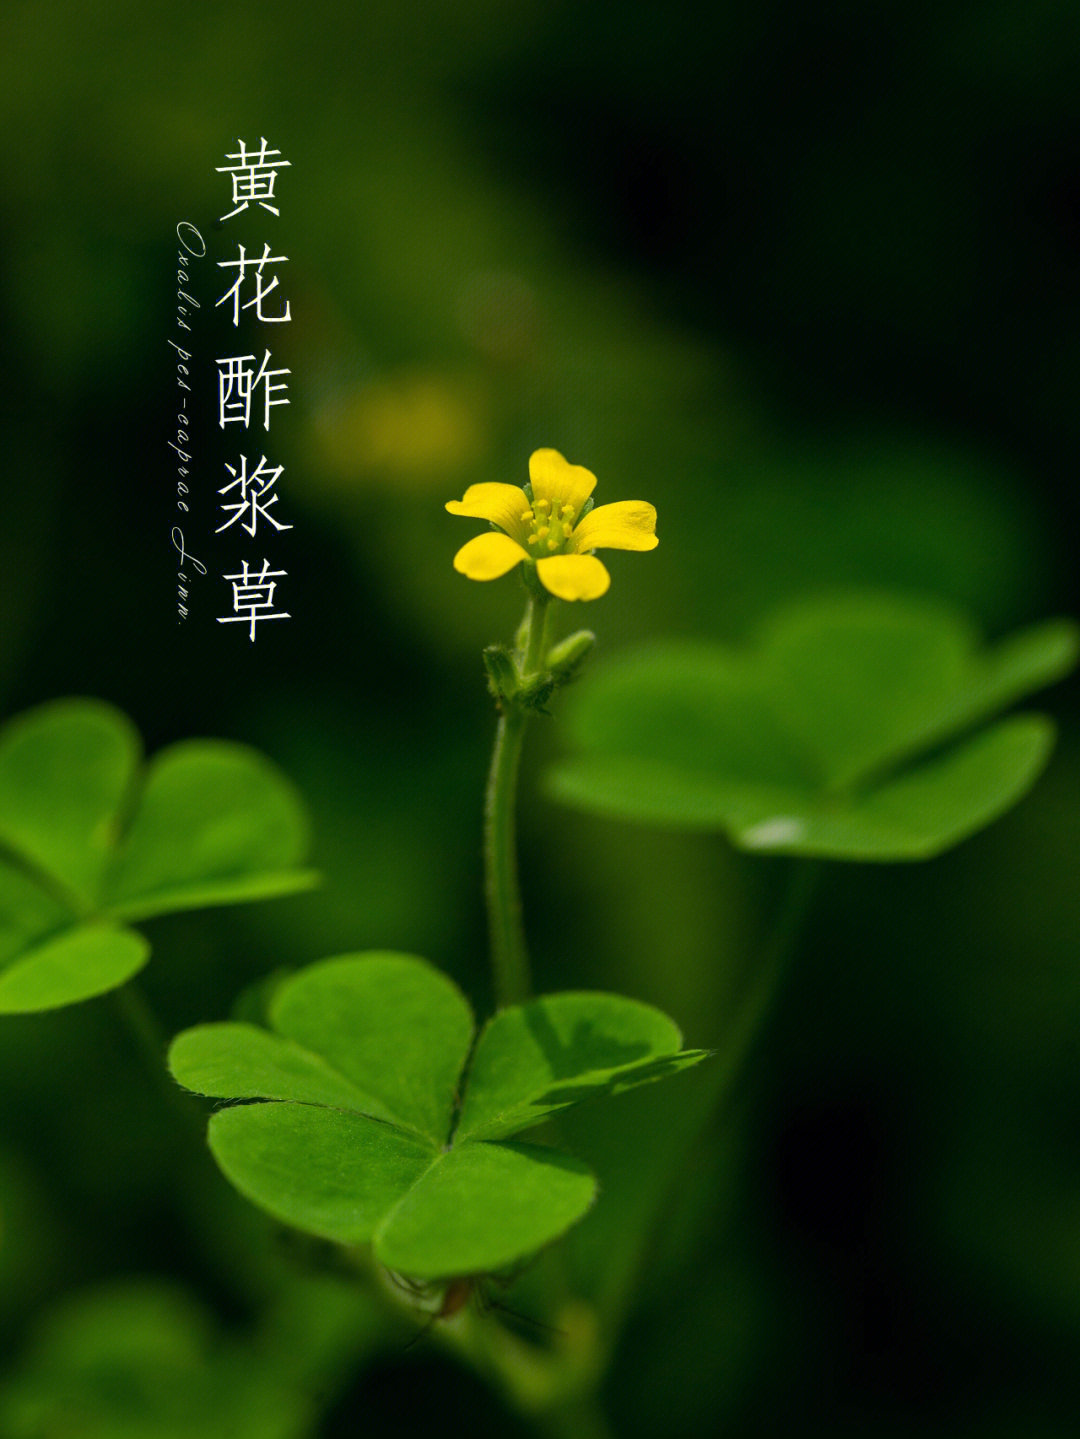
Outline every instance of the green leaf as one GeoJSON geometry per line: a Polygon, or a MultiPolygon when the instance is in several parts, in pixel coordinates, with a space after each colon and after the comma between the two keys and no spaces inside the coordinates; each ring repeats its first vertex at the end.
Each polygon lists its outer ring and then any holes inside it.
{"type": "Polygon", "coordinates": [[[619,658],[593,676],[569,701],[568,722],[572,737],[583,750],[629,757],[646,756],[653,764],[682,768],[693,755],[696,770],[722,772],[729,782],[804,787],[815,782],[818,767],[812,752],[796,740],[784,716],[774,713],[764,674],[760,674],[737,653],[701,643],[678,642],[651,646],[634,655],[619,658]]]}
{"type": "Polygon", "coordinates": [[[238,1191],[280,1220],[316,1235],[349,1244],[369,1241],[377,1225],[437,1158],[437,1151],[411,1134],[366,1116],[304,1104],[276,1103],[244,1105],[223,1110],[210,1117],[209,1145],[221,1169],[238,1191]]]}
{"type": "Polygon", "coordinates": [[[308,845],[308,828],[301,800],[273,764],[245,746],[222,742],[194,741],[175,745],[158,755],[149,768],[140,804],[117,854],[102,897],[109,911],[128,918],[142,918],[183,909],[289,893],[312,884],[314,877],[294,870],[308,845]]]}
{"type": "Polygon", "coordinates": [[[1076,664],[1078,651],[1078,627],[1070,621],[1054,620],[1042,623],[1007,638],[976,667],[965,688],[956,697],[945,721],[952,730],[996,712],[1031,692],[1067,676],[1076,664]]]}
{"type": "Polygon", "coordinates": [[[139,741],[127,718],[109,706],[92,700],[63,700],[30,711],[0,730],[0,845],[9,851],[0,861],[0,1013],[52,1008],[100,994],[123,982],[146,962],[146,943],[116,922],[206,905],[232,903],[288,893],[310,886],[315,876],[295,868],[307,844],[307,827],[303,809],[291,786],[269,761],[242,746],[215,742],[183,743],[161,753],[151,765],[140,797],[139,741]]]}
{"type": "Polygon", "coordinates": [[[465,1143],[440,1156],[384,1221],[375,1235],[374,1254],[384,1265],[405,1274],[434,1280],[503,1270],[561,1235],[586,1213],[595,1198],[596,1180],[584,1164],[554,1150],[527,1144],[465,1143]]]}
{"type": "Polygon", "coordinates": [[[0,974],[8,963],[33,946],[71,923],[72,913],[21,871],[0,861],[0,974]]]}
{"type": "Polygon", "coordinates": [[[472,1038],[474,1023],[470,1007],[452,981],[427,962],[410,956],[376,952],[361,956],[348,956],[316,962],[282,985],[271,1004],[271,1023],[280,1033],[317,1052],[365,1093],[377,1097],[380,1116],[420,1133],[437,1146],[447,1142],[455,1094],[472,1038]]]}
{"type": "Polygon", "coordinates": [[[1032,689],[1064,675],[1077,660],[1077,627],[1061,620],[1038,626],[981,653],[966,622],[945,605],[875,595],[809,602],[787,608],[762,628],[756,648],[742,652],[702,643],[656,646],[612,664],[583,688],[569,712],[570,731],[580,753],[556,766],[547,778],[550,792],[563,802],[609,816],[689,828],[725,830],[736,845],[751,850],[853,860],[914,860],[934,856],[991,822],[1024,795],[1038,777],[1052,749],[1052,727],[1039,717],[1024,717],[963,738],[964,732],[1032,689]]]}
{"type": "Polygon", "coordinates": [[[814,757],[817,776],[823,785],[840,790],[907,749],[912,740],[933,728],[940,715],[943,698],[962,691],[969,677],[968,662],[975,638],[966,622],[953,612],[925,603],[868,597],[855,602],[839,599],[782,611],[762,628],[755,672],[764,682],[771,712],[789,728],[796,742],[814,757]]]}
{"type": "Polygon", "coordinates": [[[669,1018],[651,1006],[616,995],[597,993],[565,993],[545,997],[498,1013],[485,1027],[473,1056],[455,1139],[491,1139],[514,1133],[541,1122],[548,1115],[585,1099],[664,1077],[682,1043],[680,1031],[669,1018]]]}
{"type": "Polygon", "coordinates": [[[537,1105],[546,1107],[546,1113],[553,1113],[595,1098],[613,1096],[673,1075],[694,1066],[714,1054],[714,1050],[698,1049],[685,1049],[676,1054],[668,1054],[639,1061],[614,1070],[583,1075],[579,1078],[554,1084],[544,1095],[538,1098],[537,1105]]]}
{"type": "Polygon", "coordinates": [[[561,1235],[586,1212],[595,1195],[595,1181],[586,1167],[565,1155],[538,1146],[466,1144],[443,1153],[391,1126],[360,1116],[307,1105],[269,1104],[233,1107],[211,1116],[210,1147],[224,1174],[241,1193],[280,1220],[319,1236],[350,1245],[374,1240],[375,1256],[389,1267],[418,1278],[436,1279],[501,1270],[561,1235]]]}
{"type": "Polygon", "coordinates": [[[738,835],[743,848],[863,860],[928,859],[940,854],[1008,810],[1029,789],[1045,764],[1053,744],[1054,726],[1044,716],[1024,715],[1006,720],[850,802],[805,812],[801,818],[773,818],[738,835]]]}
{"type": "Polygon", "coordinates": [[[584,1165],[552,1149],[494,1142],[574,1103],[660,1078],[703,1059],[702,1051],[681,1051],[678,1028],[651,1006],[603,993],[555,995],[500,1013],[484,1030],[466,1081],[462,1078],[473,1035],[472,1012],[454,984],[425,961],[406,955],[374,953],[323,960],[279,984],[268,1007],[273,1032],[238,1022],[200,1026],[178,1036],[170,1049],[169,1066],[181,1085],[218,1098],[257,1100],[217,1112],[210,1121],[210,1146],[221,1169],[241,1193],[286,1223],[343,1243],[372,1242],[379,1261],[422,1280],[500,1271],[556,1238],[585,1213],[594,1198],[595,1181],[584,1165]],[[460,1120],[450,1144],[455,1105],[463,1088],[460,1120]]]}
{"type": "Polygon", "coordinates": [[[102,994],[123,984],[144,966],[149,956],[149,944],[141,935],[118,926],[94,922],[68,929],[61,934],[25,951],[16,961],[0,971],[0,1014],[36,1012],[60,1007],[102,994]]]}
{"type": "Polygon", "coordinates": [[[396,1125],[439,1147],[449,1135],[455,1093],[473,1033],[472,1011],[452,982],[425,961],[410,956],[372,953],[320,961],[280,984],[269,1011],[277,1035],[251,1025],[228,1023],[201,1026],[179,1035],[170,1052],[170,1064],[177,1081],[197,1092],[218,1097],[279,1099],[341,1107],[396,1125]]]}
{"type": "Polygon", "coordinates": [[[60,882],[79,901],[92,904],[115,841],[118,816],[131,788],[140,754],[139,738],[128,720],[110,706],[90,700],[62,700],[36,708],[8,724],[0,734],[0,840],[60,882]]]}
{"type": "Polygon", "coordinates": [[[388,1119],[379,1101],[357,1089],[320,1056],[287,1039],[250,1024],[224,1023],[195,1027],[178,1036],[171,1049],[170,1062],[174,1077],[187,1088],[207,1096],[241,1099],[290,1100],[300,1103],[347,1109],[376,1118],[388,1119]]]}
{"type": "Polygon", "coordinates": [[[572,806],[614,818],[696,830],[726,830],[737,844],[742,831],[765,825],[777,817],[786,818],[797,814],[813,800],[814,792],[809,786],[783,785],[729,777],[721,773],[689,769],[635,757],[593,755],[561,761],[544,778],[548,790],[554,798],[572,806]]]}

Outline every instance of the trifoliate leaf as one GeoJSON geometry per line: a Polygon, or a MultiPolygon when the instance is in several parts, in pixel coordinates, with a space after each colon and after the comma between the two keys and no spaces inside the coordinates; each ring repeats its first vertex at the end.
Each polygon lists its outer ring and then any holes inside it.
{"type": "Polygon", "coordinates": [[[44,705],[14,720],[0,732],[0,843],[8,852],[0,864],[0,1013],[54,1008],[98,995],[126,981],[147,959],[146,941],[117,921],[289,893],[312,884],[313,876],[296,868],[306,846],[306,819],[292,787],[268,760],[242,746],[213,742],[182,743],[157,755],[142,781],[138,737],[127,719],[109,706],[93,700],[64,700],[44,705]]]}
{"type": "Polygon", "coordinates": [[[574,1103],[662,1077],[704,1057],[702,1051],[681,1051],[678,1028],[657,1009],[605,993],[555,995],[503,1011],[485,1028],[469,1064],[474,1025],[470,1008],[454,985],[427,962],[410,956],[375,953],[323,960],[280,984],[270,1006],[271,1031],[236,1023],[204,1025],[180,1035],[170,1048],[170,1069],[184,1087],[222,1099],[259,1100],[218,1111],[210,1121],[210,1145],[221,1169],[241,1193],[284,1222],[345,1244],[371,1241],[379,1262],[422,1280],[501,1271],[561,1235],[586,1212],[595,1194],[595,1179],[580,1162],[551,1149],[505,1141],[509,1136],[574,1103]]]}

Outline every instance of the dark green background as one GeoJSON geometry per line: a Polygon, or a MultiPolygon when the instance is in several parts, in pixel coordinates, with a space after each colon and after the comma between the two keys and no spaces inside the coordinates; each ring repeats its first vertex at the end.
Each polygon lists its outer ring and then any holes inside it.
{"type": "MultiPolygon", "coordinates": [[[[655,555],[611,555],[612,592],[587,610],[603,653],[657,635],[739,637],[778,597],[854,583],[930,592],[966,604],[990,633],[1073,607],[1080,259],[1079,11],[1067,1],[684,7],[471,0],[404,8],[384,1],[354,6],[9,4],[1,30],[5,520],[0,530],[0,664],[5,716],[59,694],[100,695],[130,712],[152,748],[187,735],[233,736],[264,747],[298,783],[312,806],[321,892],[260,907],[155,922],[147,990],[170,1030],[223,1014],[251,980],[334,952],[385,945],[430,956],[484,1001],[486,961],[479,884],[479,797],[492,725],[478,651],[517,625],[517,582],[472,586],[451,571],[452,552],[476,529],[441,509],[474,480],[523,481],[529,451],[550,444],[599,475],[598,501],[649,498],[660,512],[655,555]],[[191,277],[202,306],[198,506],[183,523],[190,550],[210,554],[223,455],[213,401],[218,259],[272,241],[294,320],[265,334],[292,373],[291,407],[275,411],[265,451],[284,467],[278,513],[295,527],[270,542],[289,622],[224,627],[226,550],[177,626],[171,529],[175,224],[197,223],[214,252],[191,277]],[[224,153],[263,134],[292,164],[279,177],[280,220],[255,212],[213,229],[229,205],[224,153]]],[[[691,1159],[618,1355],[607,1395],[618,1434],[768,1433],[1057,1435],[1075,1432],[1080,1326],[1077,799],[1076,687],[1048,701],[1065,723],[1059,753],[1032,797],[985,834],[928,867],[830,870],[782,1002],[737,1103],[691,1159]]],[[[170,1124],[103,1000],[67,1012],[0,1025],[0,1366],[16,1373],[28,1327],[64,1295],[131,1273],[180,1277],[239,1335],[275,1291],[242,1208],[170,1124]]],[[[621,828],[558,811],[536,796],[535,768],[559,746],[557,723],[532,735],[522,815],[525,892],[541,988],[612,986],[664,1005],[695,1045],[716,1043],[783,883],[782,862],[736,858],[716,841],[621,828]]],[[[501,1432],[508,1419],[428,1345],[386,1356],[336,1393],[324,1436],[389,1433],[406,1420],[448,1432],[501,1432]]],[[[679,1101],[679,1081],[641,1104],[641,1133],[679,1101]]]]}

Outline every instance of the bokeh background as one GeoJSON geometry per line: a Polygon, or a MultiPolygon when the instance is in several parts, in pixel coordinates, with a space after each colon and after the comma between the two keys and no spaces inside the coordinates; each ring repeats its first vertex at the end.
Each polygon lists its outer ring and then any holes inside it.
{"type": "MultiPolygon", "coordinates": [[[[610,555],[613,589],[587,613],[605,655],[645,637],[740,637],[777,599],[837,586],[870,585],[949,596],[972,611],[989,635],[1075,606],[1080,268],[1079,10],[1066,0],[672,6],[525,0],[196,7],[10,0],[0,24],[4,517],[0,532],[0,665],[5,717],[56,695],[99,695],[131,713],[151,749],[189,735],[231,736],[265,748],[310,802],[321,890],[298,899],[154,922],[145,988],[168,1030],[227,1014],[245,985],[328,954],[383,945],[429,956],[486,1002],[478,827],[492,717],[478,650],[513,631],[521,602],[514,580],[470,585],[449,564],[472,527],[442,511],[471,481],[523,479],[530,450],[550,444],[600,476],[599,499],[648,498],[659,508],[661,545],[652,556],[610,555]],[[264,332],[292,387],[269,432],[288,532],[271,540],[290,620],[247,634],[214,621],[229,605],[223,565],[195,585],[187,624],[176,624],[172,437],[176,223],[197,223],[213,253],[192,271],[201,373],[188,549],[210,555],[223,448],[215,430],[213,360],[225,338],[215,260],[271,240],[294,319],[264,332]],[[278,178],[279,220],[255,211],[213,228],[228,206],[225,152],[263,135],[292,163],[278,178]]],[[[1063,722],[1060,749],[1032,797],[982,835],[928,866],[829,869],[781,999],[736,1096],[687,1154],[622,1324],[606,1398],[615,1434],[1074,1434],[1080,1400],[1080,1237],[1077,688],[1065,685],[1046,701],[1063,722]]],[[[258,1438],[392,1433],[405,1423],[480,1434],[530,1431],[429,1342],[408,1349],[332,1279],[303,1280],[310,1259],[232,1195],[150,1082],[105,1000],[44,1017],[0,1021],[0,1384],[25,1420],[42,1388],[68,1386],[81,1346],[149,1347],[155,1374],[204,1368],[258,1438]]],[[[525,888],[541,988],[612,986],[665,1006],[696,1045],[720,1042],[783,885],[783,862],[737,858],[720,841],[622,827],[558,811],[537,793],[536,772],[560,747],[557,721],[532,735],[522,817],[525,888]]],[[[619,1134],[644,1164],[696,1081],[620,1100],[619,1134]]]]}

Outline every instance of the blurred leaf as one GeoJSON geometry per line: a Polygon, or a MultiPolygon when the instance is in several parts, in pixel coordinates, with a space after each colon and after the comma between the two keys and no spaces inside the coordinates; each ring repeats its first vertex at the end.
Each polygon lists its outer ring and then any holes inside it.
{"type": "Polygon", "coordinates": [[[71,912],[20,870],[0,861],[0,974],[7,963],[71,922],[71,912]]]}
{"type": "Polygon", "coordinates": [[[84,1439],[305,1439],[315,1431],[311,1400],[299,1388],[286,1386],[252,1346],[223,1344],[213,1333],[209,1318],[185,1293],[162,1284],[128,1283],[78,1296],[50,1316],[23,1363],[0,1390],[0,1430],[7,1439],[56,1439],[69,1435],[84,1439]]]}
{"type": "Polygon", "coordinates": [[[771,617],[760,628],[754,677],[763,688],[765,703],[808,756],[815,777],[830,789],[841,790],[922,740],[940,718],[942,703],[962,692],[969,677],[968,661],[976,640],[964,619],[947,608],[910,600],[896,601],[869,597],[792,606],[771,617]]]}
{"type": "Polygon", "coordinates": [[[236,744],[200,741],[177,744],[158,755],[150,766],[137,812],[118,850],[103,892],[108,911],[129,918],[143,918],[176,910],[289,893],[312,884],[313,876],[294,870],[308,846],[307,823],[300,800],[276,767],[258,753],[236,744]]]}
{"type": "Polygon", "coordinates": [[[1077,661],[1077,626],[1070,621],[1052,620],[1031,627],[1002,641],[995,650],[985,655],[981,673],[974,676],[968,687],[955,696],[955,710],[946,719],[950,729],[983,717],[1068,674],[1077,661]]]}
{"type": "Polygon", "coordinates": [[[498,1271],[538,1250],[580,1219],[594,1199],[595,1180],[585,1166],[555,1151],[522,1144],[492,1143],[571,1103],[656,1078],[705,1057],[698,1051],[678,1053],[681,1035],[669,1019],[650,1007],[612,995],[560,994],[501,1012],[480,1037],[472,1071],[465,1070],[473,1034],[472,1011],[452,983],[425,961],[402,955],[377,953],[323,960],[281,984],[269,1009],[275,1033],[236,1023],[204,1025],[179,1035],[170,1049],[169,1066],[181,1085],[218,1098],[273,1101],[240,1104],[210,1118],[209,1143],[220,1168],[242,1194],[288,1224],[343,1243],[372,1242],[377,1260],[421,1280],[498,1271]],[[461,1125],[453,1132],[455,1110],[465,1086],[461,1125]]]}
{"type": "Polygon", "coordinates": [[[742,833],[743,847],[872,860],[926,859],[944,851],[1002,815],[1029,790],[1044,767],[1054,742],[1053,724],[1043,716],[1025,715],[1005,720],[891,780],[883,782],[831,812],[826,804],[793,817],[769,818],[742,833]]]}
{"type": "Polygon", "coordinates": [[[176,910],[275,896],[311,885],[314,876],[294,868],[307,845],[303,806],[286,780],[267,759],[239,745],[191,741],[164,751],[150,767],[141,799],[138,794],[139,739],[124,715],[97,701],[76,699],[52,702],[15,719],[0,734],[0,842],[9,850],[10,862],[0,861],[0,1013],[50,1009],[95,996],[121,985],[147,961],[148,945],[136,932],[106,920],[143,918],[176,910]]]}
{"type": "Polygon", "coordinates": [[[1037,716],[1017,717],[963,740],[961,731],[1022,695],[1069,672],[1077,655],[1077,628],[1066,622],[1049,622],[1010,639],[988,653],[979,652],[967,623],[946,605],[866,594],[789,606],[763,626],[753,651],[690,643],[656,646],[611,665],[582,691],[570,713],[570,729],[582,754],[555,766],[548,780],[553,794],[567,803],[617,817],[684,827],[724,830],[743,849],[856,860],[912,860],[932,857],[988,824],[1025,794],[1045,765],[1054,738],[1051,723],[1037,716]]]}
{"type": "MultiPolygon", "coordinates": [[[[78,1251],[78,1242],[60,1209],[66,1196],[49,1182],[51,1178],[39,1173],[31,1158],[0,1144],[0,1349],[6,1349],[7,1334],[23,1331],[30,1307],[40,1302],[43,1293],[52,1292],[67,1279],[78,1251]]],[[[21,1098],[6,1086],[6,1110],[19,1105],[21,1098]]]]}
{"type": "Polygon", "coordinates": [[[93,903],[115,839],[114,824],[132,784],[141,749],[137,735],[127,718],[103,703],[85,700],[62,700],[44,705],[15,719],[0,734],[0,838],[14,850],[61,882],[80,902],[93,903]]]}
{"type": "Polygon", "coordinates": [[[0,972],[0,1013],[27,1013],[55,1008],[104,993],[123,984],[144,966],[149,956],[150,945],[142,936],[130,930],[104,923],[89,923],[69,929],[59,936],[25,952],[14,962],[0,972]]]}

